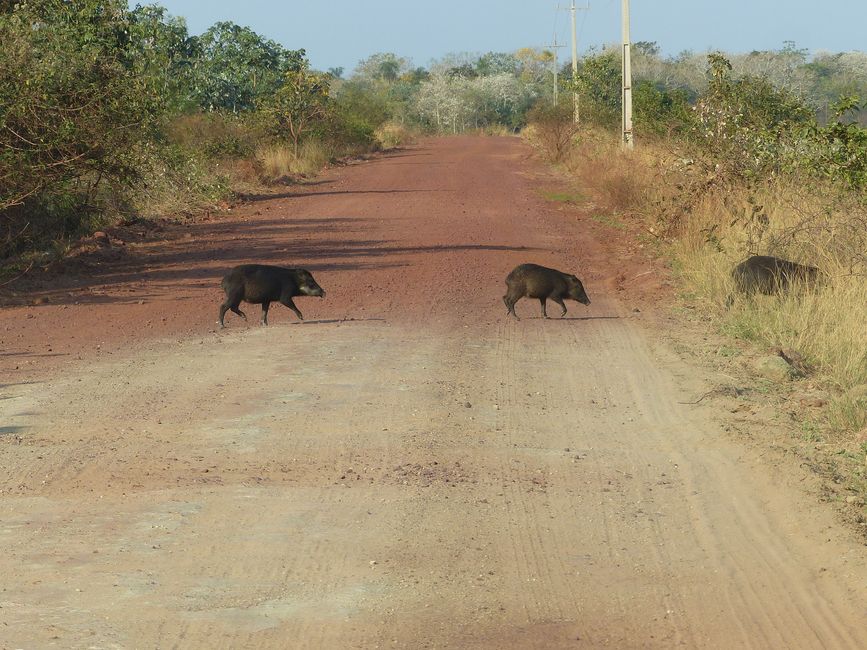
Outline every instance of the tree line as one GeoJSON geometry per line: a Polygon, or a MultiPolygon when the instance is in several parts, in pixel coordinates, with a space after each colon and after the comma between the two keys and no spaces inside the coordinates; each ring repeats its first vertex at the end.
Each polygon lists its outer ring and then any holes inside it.
{"type": "MultiPolygon", "coordinates": [[[[398,144],[409,130],[454,134],[487,129],[516,133],[533,120],[567,119],[570,93],[576,83],[582,99],[582,118],[589,127],[612,128],[619,122],[619,49],[605,48],[583,55],[575,81],[567,65],[559,76],[562,107],[552,107],[555,59],[549,50],[528,48],[509,53],[451,54],[422,67],[394,53],[372,54],[345,77],[343,69],[314,70],[303,48],[290,49],[233,22],[218,22],[200,35],[190,35],[185,22],[157,4],[131,8],[122,0],[0,0],[0,259],[80,236],[112,220],[131,219],[163,210],[182,212],[226,198],[240,184],[270,180],[305,169],[303,159],[310,158],[313,167],[328,159],[398,144]]],[[[790,44],[778,51],[735,56],[684,54],[665,58],[654,43],[637,43],[634,48],[636,130],[639,136],[698,138],[732,150],[748,141],[758,165],[794,165],[808,157],[859,186],[865,182],[863,111],[859,97],[867,97],[867,55],[857,53],[809,55],[790,44]],[[809,147],[799,146],[793,136],[813,131],[809,147]]]]}

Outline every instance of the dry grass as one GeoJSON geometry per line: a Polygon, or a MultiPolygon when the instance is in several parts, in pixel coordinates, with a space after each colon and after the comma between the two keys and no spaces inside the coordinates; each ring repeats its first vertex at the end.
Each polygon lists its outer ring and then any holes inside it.
{"type": "MultiPolygon", "coordinates": [[[[648,202],[653,186],[652,164],[641,151],[626,151],[621,148],[617,139],[605,132],[584,132],[579,137],[573,138],[574,144],[559,156],[559,162],[579,183],[583,191],[587,192],[597,206],[616,214],[628,214],[640,211],[648,202]]],[[[542,137],[540,125],[534,125],[523,133],[532,143],[538,143],[541,150],[546,151],[550,148],[544,143],[556,138],[556,134],[546,138],[542,137]]],[[[550,157],[553,162],[558,162],[554,157],[550,157]]]]}
{"type": "Polygon", "coordinates": [[[867,425],[867,400],[853,400],[852,396],[867,387],[867,266],[856,252],[860,244],[855,231],[859,215],[848,210],[828,211],[822,200],[798,187],[785,192],[776,186],[767,188],[757,203],[741,197],[723,199],[707,197],[697,204],[690,218],[683,223],[681,237],[672,245],[685,283],[718,318],[723,330],[731,335],[756,342],[763,347],[784,347],[798,351],[814,369],[815,377],[828,387],[832,395],[830,412],[831,424],[838,432],[855,431],[867,425]],[[728,296],[733,295],[731,268],[751,254],[769,254],[820,267],[824,279],[818,287],[792,291],[780,296],[738,297],[730,310],[726,304],[728,296]],[[750,213],[760,205],[762,218],[735,220],[731,206],[749,207],[750,213]]]}
{"type": "Polygon", "coordinates": [[[411,144],[416,138],[415,132],[406,126],[396,122],[387,122],[375,130],[375,139],[384,150],[391,149],[404,145],[411,144]]]}
{"type": "Polygon", "coordinates": [[[272,144],[257,150],[256,159],[261,166],[263,179],[269,183],[292,178],[294,176],[308,177],[317,175],[328,163],[332,159],[332,154],[329,148],[321,142],[312,139],[303,142],[296,157],[290,145],[272,144]]]}
{"type": "Polygon", "coordinates": [[[494,137],[504,137],[513,135],[513,131],[505,125],[501,124],[492,124],[478,129],[478,135],[494,137]]]}
{"type": "MultiPolygon", "coordinates": [[[[793,431],[796,448],[834,482],[828,492],[867,499],[867,200],[811,180],[775,179],[747,187],[718,178],[713,167],[680,154],[664,144],[641,143],[634,152],[622,152],[615,137],[582,134],[580,141],[560,164],[575,176],[579,186],[610,219],[642,220],[644,229],[654,233],[678,270],[685,298],[725,335],[753,343],[754,355],[767,354],[768,348],[780,348],[802,356],[808,377],[791,388],[816,392],[826,400],[824,407],[794,416],[801,429],[793,431]],[[753,254],[768,254],[819,267],[823,280],[815,287],[800,287],[781,296],[735,296],[731,271],[733,266],[753,254]]],[[[863,511],[852,513],[857,521],[865,520],[863,511]]]]}
{"type": "MultiPolygon", "coordinates": [[[[615,218],[622,216],[642,220],[644,229],[659,236],[678,268],[684,288],[728,335],[754,342],[758,348],[783,347],[800,353],[812,369],[811,381],[824,387],[830,396],[825,416],[825,434],[840,441],[852,440],[867,424],[867,207],[862,199],[797,179],[775,180],[752,188],[724,186],[693,161],[685,159],[665,144],[643,143],[633,151],[622,151],[615,135],[582,131],[578,142],[560,164],[575,177],[580,188],[597,206],[615,218]],[[818,287],[776,296],[738,297],[730,308],[727,299],[734,294],[731,267],[753,254],[770,254],[821,268],[824,280],[818,287]]],[[[524,136],[538,141],[538,125],[524,136]]]]}

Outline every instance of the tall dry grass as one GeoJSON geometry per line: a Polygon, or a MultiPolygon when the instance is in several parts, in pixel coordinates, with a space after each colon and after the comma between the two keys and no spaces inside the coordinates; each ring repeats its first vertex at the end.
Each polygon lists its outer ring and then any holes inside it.
{"type": "Polygon", "coordinates": [[[768,347],[783,347],[799,351],[831,393],[830,424],[840,432],[858,431],[867,425],[867,246],[867,207],[852,199],[836,197],[813,184],[800,184],[791,179],[771,181],[751,193],[731,191],[724,197],[712,192],[697,202],[671,246],[685,284],[717,318],[723,332],[768,347]],[[779,296],[737,297],[729,308],[728,297],[736,295],[731,278],[731,267],[752,254],[768,254],[819,267],[823,280],[815,287],[802,288],[779,296]]]}
{"type": "Polygon", "coordinates": [[[391,149],[412,143],[416,138],[416,132],[405,125],[397,122],[388,121],[376,129],[374,135],[377,143],[383,149],[391,149]]]}
{"type": "Polygon", "coordinates": [[[862,198],[810,179],[778,178],[742,187],[714,176],[712,165],[702,165],[666,143],[642,142],[634,151],[623,151],[615,134],[583,131],[561,162],[596,206],[615,217],[639,220],[645,231],[656,235],[677,269],[686,294],[693,297],[726,334],[755,343],[758,348],[781,347],[799,352],[812,370],[811,381],[825,386],[831,399],[826,414],[828,434],[842,440],[867,426],[867,202],[862,198]],[[738,297],[731,306],[728,299],[735,294],[730,269],[753,253],[774,255],[820,268],[824,278],[819,286],[778,296],[738,297]]]}
{"type": "Polygon", "coordinates": [[[276,182],[300,175],[305,177],[314,176],[324,168],[332,158],[332,152],[326,145],[316,139],[310,139],[303,142],[296,157],[290,145],[272,144],[259,148],[255,156],[261,166],[264,179],[269,182],[276,182]]]}

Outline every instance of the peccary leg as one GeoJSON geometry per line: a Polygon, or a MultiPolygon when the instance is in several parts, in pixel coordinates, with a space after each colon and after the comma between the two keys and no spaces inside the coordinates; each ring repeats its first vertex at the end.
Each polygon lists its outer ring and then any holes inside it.
{"type": "Polygon", "coordinates": [[[291,297],[283,297],[279,302],[292,310],[297,316],[300,320],[304,321],[302,314],[295,304],[291,297]]]}
{"type": "Polygon", "coordinates": [[[541,306],[541,309],[542,317],[546,319],[548,318],[546,310],[546,303],[547,299],[544,297],[540,298],[539,298],[541,306]]]}
{"type": "Polygon", "coordinates": [[[505,304],[507,308],[507,315],[512,314],[516,320],[520,320],[516,313],[514,308],[517,301],[515,300],[510,300],[510,296],[506,294],[503,298],[505,304]]]}
{"type": "Polygon", "coordinates": [[[561,298],[552,298],[552,300],[558,304],[562,308],[561,317],[565,316],[567,312],[567,310],[566,306],[564,302],[561,298]]]}
{"type": "Polygon", "coordinates": [[[246,322],[247,319],[246,314],[239,309],[240,299],[233,300],[233,297],[229,297],[220,307],[219,318],[219,324],[221,328],[225,328],[224,321],[225,312],[229,310],[243,317],[246,322]]]}
{"type": "Polygon", "coordinates": [[[267,321],[268,311],[270,306],[270,302],[262,302],[262,310],[261,325],[266,326],[268,325],[267,321]]]}

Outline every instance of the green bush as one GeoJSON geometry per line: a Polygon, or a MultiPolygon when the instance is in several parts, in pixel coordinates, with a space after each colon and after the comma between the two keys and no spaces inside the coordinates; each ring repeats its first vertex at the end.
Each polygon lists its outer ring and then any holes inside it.
{"type": "Polygon", "coordinates": [[[84,0],[74,6],[62,0],[41,0],[16,5],[9,11],[0,13],[0,41],[3,45],[0,74],[0,212],[4,212],[1,257],[10,254],[22,245],[48,237],[72,235],[89,227],[100,195],[106,191],[127,192],[141,181],[140,169],[149,152],[139,144],[151,138],[165,106],[151,79],[137,71],[128,38],[133,26],[125,1],[84,0]],[[24,231],[29,235],[17,241],[15,232],[24,231]]]}
{"type": "Polygon", "coordinates": [[[688,130],[693,121],[693,113],[688,101],[687,92],[683,89],[676,89],[670,90],[643,79],[635,84],[633,90],[633,96],[635,127],[639,136],[650,134],[658,136],[680,134],[688,130]]]}

